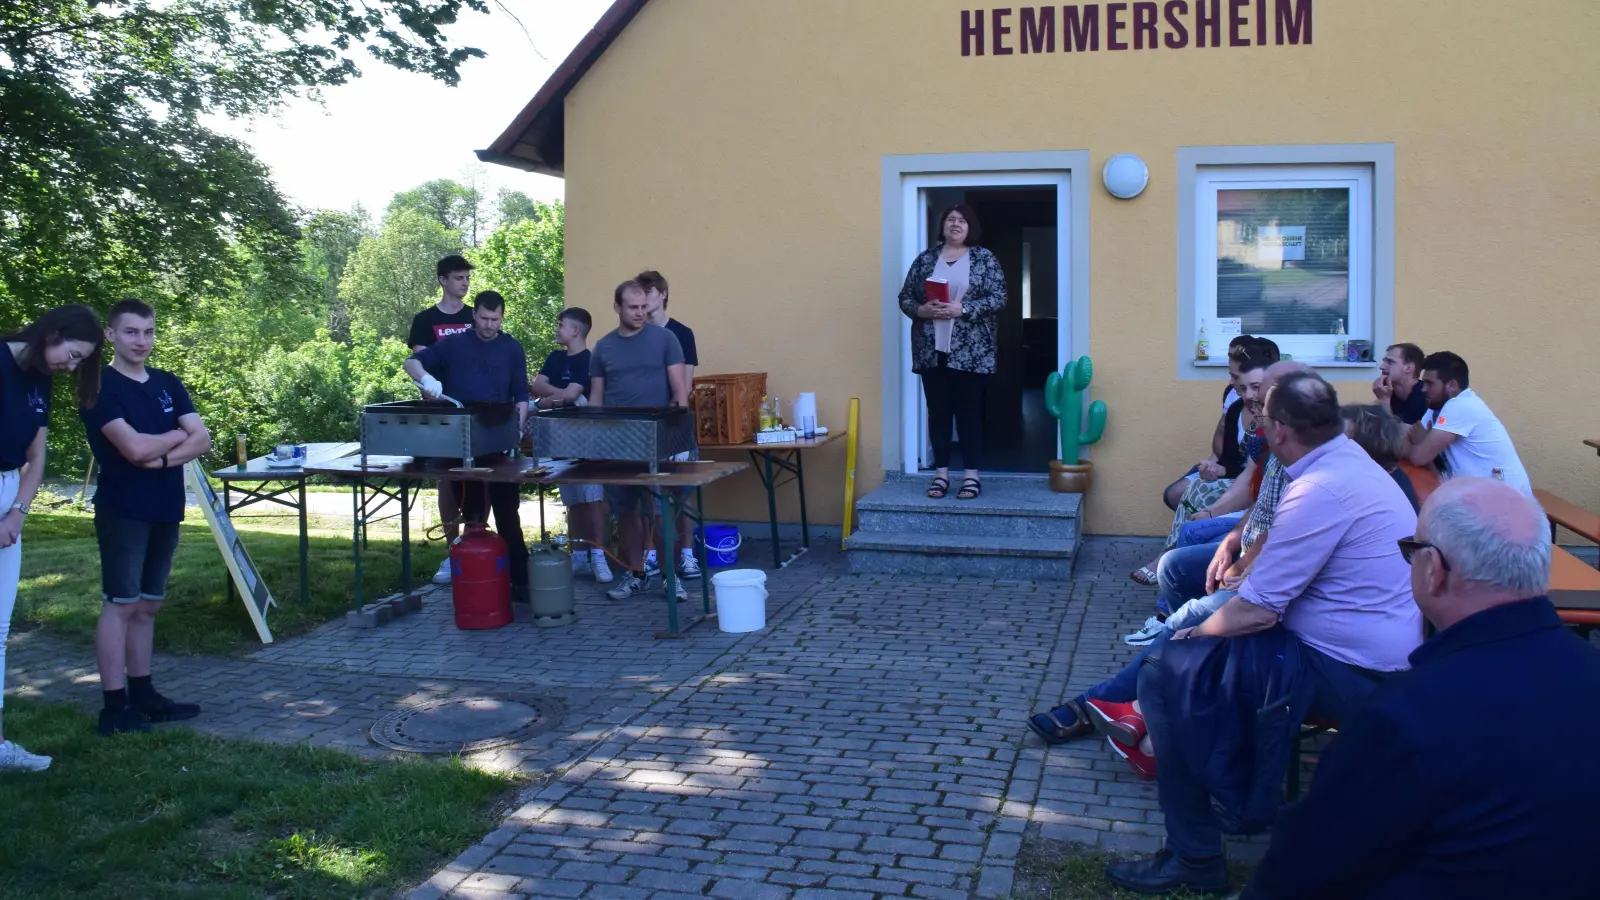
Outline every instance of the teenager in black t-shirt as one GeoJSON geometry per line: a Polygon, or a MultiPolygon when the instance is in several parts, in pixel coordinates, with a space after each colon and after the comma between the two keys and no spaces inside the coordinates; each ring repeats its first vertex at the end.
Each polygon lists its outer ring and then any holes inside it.
{"type": "Polygon", "coordinates": [[[146,366],[156,336],[153,309],[138,300],[120,300],[108,316],[108,334],[116,352],[111,365],[104,368],[99,395],[94,405],[79,411],[101,471],[95,498],[94,524],[101,561],[103,603],[97,630],[96,652],[104,700],[99,725],[101,735],[148,730],[151,723],[189,719],[201,713],[198,704],[169,701],[155,690],[150,673],[154,621],[163,601],[185,511],[186,498],[182,466],[211,450],[211,438],[180,380],[169,372],[146,366]]]}
{"type": "MultiPolygon", "coordinates": [[[[22,329],[0,336],[0,690],[4,685],[6,643],[18,588],[22,563],[22,537],[26,519],[45,472],[46,444],[54,374],[74,372],[78,405],[92,404],[98,391],[103,334],[98,317],[86,306],[75,304],[53,308],[22,329]]],[[[29,752],[0,731],[0,771],[38,772],[49,768],[52,758],[29,752]]]]}
{"type": "MultiPolygon", "coordinates": [[[[532,386],[536,409],[550,409],[584,404],[590,385],[590,361],[593,353],[587,348],[587,337],[592,327],[592,316],[583,308],[569,308],[559,314],[555,338],[562,348],[548,354],[532,386]]],[[[603,548],[605,533],[605,514],[603,506],[603,488],[598,485],[564,485],[560,486],[561,501],[567,511],[570,535],[574,540],[583,542],[583,546],[574,545],[571,556],[575,574],[592,573],[597,583],[610,583],[613,579],[603,548]]]]}
{"type": "MultiPolygon", "coordinates": [[[[473,307],[464,302],[469,288],[473,266],[462,256],[452,254],[441,259],[436,265],[436,278],[444,293],[440,301],[419,313],[413,318],[407,340],[408,345],[415,353],[434,345],[445,337],[473,330],[473,307]]],[[[438,483],[438,504],[447,544],[452,544],[458,536],[461,507],[459,481],[440,479],[438,483]]],[[[433,578],[433,583],[442,584],[451,581],[450,561],[447,556],[441,563],[433,578]]]]}
{"type": "MultiPolygon", "coordinates": [[[[692,394],[694,373],[698,363],[697,349],[693,331],[687,326],[668,315],[667,308],[670,301],[668,283],[662,274],[654,270],[647,270],[634,278],[645,290],[650,309],[649,322],[666,329],[678,338],[684,359],[684,378],[688,391],[692,394]]],[[[683,578],[694,579],[701,577],[701,570],[693,550],[694,524],[685,516],[680,516],[677,523],[678,538],[680,550],[679,573],[683,578]]],[[[692,454],[684,453],[675,458],[686,461],[692,454]]],[[[651,574],[648,565],[645,574],[651,574]]]]}

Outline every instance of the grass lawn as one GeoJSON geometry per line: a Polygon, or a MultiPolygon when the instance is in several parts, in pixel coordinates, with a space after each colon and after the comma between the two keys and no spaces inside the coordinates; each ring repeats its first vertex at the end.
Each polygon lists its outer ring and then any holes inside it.
{"type": "MultiPolygon", "coordinates": [[[[1015,882],[1008,900],[1138,900],[1143,896],[1114,886],[1104,875],[1107,864],[1118,857],[1111,854],[1086,849],[1081,846],[1032,837],[1025,840],[1017,862],[1015,882]]],[[[1254,867],[1230,862],[1235,893],[1242,889],[1254,867]]],[[[1184,892],[1171,895],[1175,900],[1200,900],[1205,895],[1184,892]]]]}
{"type": "Polygon", "coordinates": [[[95,736],[90,718],[73,707],[12,699],[6,705],[6,724],[33,749],[56,757],[47,773],[0,775],[0,898],[298,898],[382,897],[421,880],[493,829],[516,784],[511,778],[438,761],[373,762],[326,750],[204,737],[180,728],[107,740],[95,736]]]}
{"type": "MultiPolygon", "coordinates": [[[[279,604],[267,613],[267,624],[276,640],[303,633],[353,608],[353,566],[349,520],[309,520],[311,599],[299,597],[298,520],[291,510],[267,516],[268,507],[256,506],[236,513],[234,520],[245,546],[279,604]]],[[[14,630],[42,629],[52,633],[92,641],[100,606],[99,559],[91,514],[61,503],[49,508],[35,507],[25,526],[22,575],[13,623],[14,630]]],[[[217,655],[241,653],[261,645],[241,599],[227,600],[227,570],[212,533],[198,510],[188,510],[155,638],[157,651],[217,655]]],[[[363,562],[365,596],[369,601],[400,589],[400,547],[398,523],[390,521],[371,527],[363,562]]],[[[443,542],[423,543],[414,518],[412,557],[413,585],[426,582],[447,552],[443,542]]]]}

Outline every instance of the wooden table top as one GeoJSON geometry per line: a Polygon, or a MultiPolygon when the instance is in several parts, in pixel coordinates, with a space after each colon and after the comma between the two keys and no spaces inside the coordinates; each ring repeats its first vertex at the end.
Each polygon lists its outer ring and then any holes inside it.
{"type": "Polygon", "coordinates": [[[1560,612],[1562,619],[1570,624],[1600,625],[1600,571],[1587,565],[1567,551],[1559,547],[1553,548],[1550,583],[1550,599],[1560,612]]]}
{"type": "Polygon", "coordinates": [[[818,436],[812,439],[798,439],[794,441],[770,443],[703,444],[698,447],[702,451],[765,451],[808,450],[817,448],[847,436],[847,430],[842,428],[836,431],[830,430],[828,434],[818,436]]]}
{"type": "Polygon", "coordinates": [[[511,482],[527,484],[595,484],[599,485],[680,488],[702,487],[746,469],[749,464],[741,462],[660,462],[657,474],[651,474],[645,463],[618,461],[559,461],[543,464],[531,458],[500,459],[466,470],[453,469],[448,462],[418,463],[407,457],[369,457],[367,467],[362,468],[360,456],[333,460],[306,468],[306,474],[329,475],[348,479],[362,477],[431,481],[442,479],[483,482],[511,482]]]}
{"type": "Polygon", "coordinates": [[[280,466],[267,464],[268,456],[263,456],[248,460],[244,466],[232,465],[217,470],[211,474],[222,481],[261,481],[298,478],[305,474],[304,470],[345,457],[356,455],[360,450],[360,444],[355,442],[306,443],[306,466],[280,466]]]}

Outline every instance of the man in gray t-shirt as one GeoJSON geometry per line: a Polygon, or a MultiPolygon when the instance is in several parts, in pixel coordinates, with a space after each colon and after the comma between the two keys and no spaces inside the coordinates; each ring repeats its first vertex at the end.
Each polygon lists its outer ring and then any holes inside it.
{"type": "Polygon", "coordinates": [[[679,340],[668,329],[645,322],[641,328],[629,334],[623,325],[600,339],[592,349],[590,403],[618,407],[665,407],[671,405],[686,405],[686,391],[680,391],[672,379],[683,379],[684,357],[679,340]],[[595,397],[603,396],[603,403],[595,397]]]}
{"type": "MultiPolygon", "coordinates": [[[[595,343],[590,361],[590,405],[620,407],[688,406],[688,389],[682,347],[672,332],[647,322],[650,305],[644,291],[637,282],[627,281],[617,287],[613,301],[619,320],[618,328],[595,343]]],[[[652,522],[660,559],[667,559],[663,530],[653,511],[655,495],[648,488],[608,488],[607,495],[617,520],[621,556],[627,570],[607,595],[618,601],[645,592],[648,582],[643,573],[647,526],[652,522]]],[[[680,580],[676,591],[681,598],[687,595],[680,580]]]]}

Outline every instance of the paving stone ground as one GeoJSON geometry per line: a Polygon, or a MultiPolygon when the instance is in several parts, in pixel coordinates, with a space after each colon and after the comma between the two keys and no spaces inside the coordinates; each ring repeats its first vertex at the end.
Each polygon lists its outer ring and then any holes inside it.
{"type": "MultiPolygon", "coordinates": [[[[702,625],[682,640],[655,640],[665,618],[661,594],[616,604],[581,582],[577,625],[543,630],[524,623],[491,632],[458,632],[451,622],[447,588],[431,594],[422,613],[370,631],[335,624],[238,659],[161,658],[157,678],[170,695],[199,698],[207,712],[192,725],[211,734],[314,743],[381,757],[366,731],[382,714],[427,700],[486,693],[554,698],[567,710],[556,727],[521,744],[476,755],[479,763],[544,776],[502,826],[411,893],[412,898],[783,898],[829,900],[906,897],[948,900],[1005,896],[1023,837],[1076,841],[1112,851],[1153,849],[1161,833],[1155,793],[1092,739],[1048,749],[1025,728],[1025,715],[1109,675],[1135,652],[1118,639],[1149,615],[1155,592],[1126,578],[1153,550],[1149,540],[1086,539],[1073,581],[1062,583],[847,575],[839,551],[821,546],[786,570],[769,574],[768,628],[733,636],[702,625]]],[[[91,647],[20,633],[11,639],[9,691],[97,706],[91,647]]],[[[742,550],[756,565],[771,551],[752,541],[742,550]]]]}

